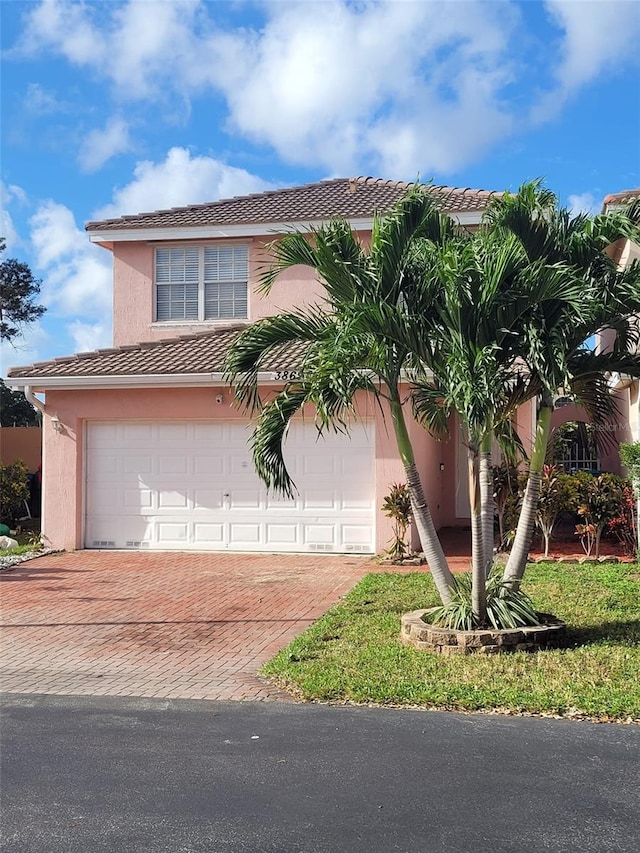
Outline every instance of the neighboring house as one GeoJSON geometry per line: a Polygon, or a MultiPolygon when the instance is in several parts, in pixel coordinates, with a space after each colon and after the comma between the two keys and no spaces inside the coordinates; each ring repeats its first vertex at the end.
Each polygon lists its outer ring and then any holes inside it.
{"type": "MultiPolygon", "coordinates": [[[[640,441],[640,422],[639,381],[626,376],[613,375],[610,380],[611,391],[617,403],[619,415],[608,427],[608,441],[598,444],[586,439],[586,428],[590,423],[589,417],[583,408],[570,402],[570,398],[561,399],[552,415],[551,424],[553,431],[565,423],[575,423],[579,428],[575,430],[573,445],[565,448],[565,467],[569,470],[603,471],[621,473],[622,469],[619,453],[620,442],[640,441]]],[[[628,240],[620,240],[610,246],[608,252],[622,270],[635,259],[640,259],[640,247],[628,240]]],[[[640,188],[607,195],[603,203],[602,214],[622,209],[640,197],[640,188]]],[[[597,336],[596,349],[605,350],[611,343],[611,332],[605,332],[597,336]]]]}
{"type": "MultiPolygon", "coordinates": [[[[629,377],[617,376],[612,378],[612,385],[615,390],[619,403],[620,411],[620,430],[617,436],[618,442],[633,442],[640,441],[640,381],[629,377]]],[[[609,212],[623,208],[633,202],[640,200],[640,187],[609,195],[604,199],[603,213],[609,212]]],[[[613,247],[614,255],[620,268],[625,268],[634,260],[640,261],[640,246],[628,240],[620,240],[613,247]]],[[[640,346],[637,353],[640,357],[640,346]]],[[[637,321],[640,325],[640,316],[637,321]]]]}
{"type": "MultiPolygon", "coordinates": [[[[379,510],[391,485],[405,478],[392,433],[371,398],[359,400],[359,419],[349,437],[332,435],[319,441],[311,418],[296,423],[287,440],[287,460],[300,494],[293,501],[268,493],[254,472],[247,441],[250,425],[246,414],[232,406],[232,391],[222,381],[223,358],[241,327],[261,317],[322,298],[322,289],[309,270],[295,267],[280,277],[268,298],[255,293],[260,268],[269,260],[263,245],[279,233],[317,225],[337,216],[346,217],[365,241],[370,232],[374,213],[389,210],[411,184],[368,178],[330,180],[304,186],[87,224],[89,239],[113,253],[113,348],[10,369],[8,384],[44,398],[44,466],[43,533],[55,548],[103,548],[371,553],[385,549],[391,536],[390,522],[379,510]]],[[[410,432],[436,526],[464,524],[469,516],[466,483],[466,451],[456,431],[449,442],[439,443],[412,420],[410,432]]],[[[431,186],[429,190],[462,225],[476,228],[492,192],[431,186]]],[[[300,366],[294,351],[269,365],[259,379],[265,389],[278,386],[300,366]]],[[[518,414],[524,441],[532,436],[531,410],[518,414]]]]}

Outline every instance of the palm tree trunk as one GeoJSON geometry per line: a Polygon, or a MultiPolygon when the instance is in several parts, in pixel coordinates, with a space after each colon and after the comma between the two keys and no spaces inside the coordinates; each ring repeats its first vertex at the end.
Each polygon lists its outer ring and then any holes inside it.
{"type": "Polygon", "coordinates": [[[480,457],[480,494],[483,535],[483,543],[485,570],[487,577],[491,570],[493,563],[494,533],[494,518],[495,512],[493,494],[492,448],[493,433],[491,429],[482,441],[480,457]]]}
{"type": "Polygon", "coordinates": [[[435,527],[421,483],[407,429],[402,406],[399,401],[391,401],[390,406],[396,440],[401,459],[403,464],[415,522],[423,551],[443,604],[450,603],[455,583],[453,576],[450,570],[435,527]]]}
{"type": "Polygon", "coordinates": [[[517,588],[524,574],[527,562],[533,534],[537,506],[550,429],[552,406],[544,401],[539,412],[535,438],[530,461],[530,469],[515,537],[511,552],[504,573],[504,581],[517,588]]]}
{"type": "Polygon", "coordinates": [[[481,627],[486,621],[486,568],[483,523],[481,501],[481,494],[479,470],[479,454],[470,447],[468,453],[469,496],[470,500],[472,541],[472,608],[475,624],[481,627]]]}

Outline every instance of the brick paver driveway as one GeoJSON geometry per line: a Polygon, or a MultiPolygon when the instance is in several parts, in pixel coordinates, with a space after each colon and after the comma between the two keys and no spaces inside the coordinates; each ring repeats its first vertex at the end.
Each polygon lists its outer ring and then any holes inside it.
{"type": "Polygon", "coordinates": [[[2,598],[1,686],[6,692],[223,699],[276,698],[280,694],[256,678],[257,668],[329,607],[374,565],[367,558],[335,556],[143,553],[81,551],[47,556],[20,565],[0,575],[2,598]]]}

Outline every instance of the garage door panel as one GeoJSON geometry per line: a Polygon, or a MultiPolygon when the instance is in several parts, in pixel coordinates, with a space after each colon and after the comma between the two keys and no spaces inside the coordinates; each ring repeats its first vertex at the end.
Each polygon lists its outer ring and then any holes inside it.
{"type": "Polygon", "coordinates": [[[335,474],[336,462],[334,457],[328,455],[318,456],[314,456],[308,455],[303,458],[302,473],[305,478],[312,478],[316,476],[324,476],[335,474]]]}
{"type": "Polygon", "coordinates": [[[266,508],[269,510],[280,511],[295,510],[298,506],[298,501],[294,498],[290,498],[274,492],[269,492],[266,496],[266,508]]]}
{"type": "Polygon", "coordinates": [[[170,545],[174,546],[178,545],[182,546],[187,544],[189,540],[189,522],[183,521],[165,520],[155,522],[156,537],[159,545],[170,545]]]}
{"type": "Polygon", "coordinates": [[[154,458],[148,454],[123,455],[121,469],[124,474],[144,475],[153,473],[154,469],[154,458]]]}
{"type": "Polygon", "coordinates": [[[343,510],[369,510],[373,509],[374,503],[370,497],[367,494],[357,493],[351,494],[343,494],[341,506],[343,510]]]}
{"type": "Polygon", "coordinates": [[[177,491],[158,491],[158,509],[174,509],[178,508],[183,509],[188,509],[190,506],[190,502],[186,493],[177,491]]]}
{"type": "Polygon", "coordinates": [[[299,525],[295,524],[277,523],[267,523],[265,526],[265,544],[278,546],[287,545],[296,545],[300,543],[300,536],[299,525]]]}
{"type": "Polygon", "coordinates": [[[87,512],[93,515],[98,515],[105,514],[107,508],[111,507],[110,514],[113,514],[115,508],[121,506],[123,495],[122,490],[115,487],[95,487],[87,494],[87,512]]]}
{"type": "Polygon", "coordinates": [[[261,505],[261,494],[258,489],[248,490],[235,489],[229,493],[228,504],[230,510],[260,509],[261,505]]]}
{"type": "Polygon", "coordinates": [[[261,543],[261,527],[260,523],[232,523],[229,524],[229,536],[231,544],[241,545],[245,544],[256,545],[261,543]]]}
{"type": "Polygon", "coordinates": [[[329,523],[325,524],[310,524],[305,524],[304,531],[304,540],[306,544],[335,544],[335,526],[329,523]]]}
{"type": "Polygon", "coordinates": [[[334,492],[330,490],[323,491],[309,489],[305,491],[303,502],[304,509],[310,511],[333,509],[336,507],[336,498],[334,492]]]}
{"type": "Polygon", "coordinates": [[[370,530],[368,526],[364,524],[360,525],[348,525],[342,525],[342,538],[344,543],[348,545],[356,544],[359,545],[365,545],[368,543],[370,535],[370,530]]]}
{"type": "Polygon", "coordinates": [[[123,423],[120,427],[121,433],[121,438],[124,442],[133,446],[140,446],[149,445],[154,439],[157,425],[144,424],[138,422],[134,424],[123,423]]]}
{"type": "Polygon", "coordinates": [[[166,423],[156,425],[156,436],[159,443],[167,442],[174,446],[176,442],[185,443],[189,437],[189,425],[181,423],[168,424],[166,423]]]}
{"type": "Polygon", "coordinates": [[[312,424],[293,423],[285,450],[286,464],[298,490],[293,499],[268,490],[256,475],[247,442],[252,429],[239,422],[141,422],[97,423],[88,425],[87,438],[85,539],[87,547],[260,551],[374,551],[375,521],[372,430],[356,424],[351,439],[330,434],[320,441],[312,424]]]}
{"type": "Polygon", "coordinates": [[[195,511],[203,511],[220,510],[223,506],[223,495],[221,490],[201,489],[195,488],[193,492],[193,507],[195,511]]]}
{"type": "Polygon", "coordinates": [[[225,524],[219,523],[209,523],[193,521],[194,542],[205,548],[210,547],[213,545],[223,546],[225,538],[224,533],[225,524]]]}
{"type": "Polygon", "coordinates": [[[209,446],[213,444],[221,442],[225,437],[225,432],[228,432],[227,424],[219,422],[208,422],[204,423],[194,423],[192,431],[193,437],[196,441],[201,442],[209,446]]]}
{"type": "Polygon", "coordinates": [[[150,510],[154,508],[154,493],[149,488],[141,488],[135,489],[127,488],[122,490],[123,500],[123,505],[126,510],[136,511],[139,510],[150,510]]]}
{"type": "Polygon", "coordinates": [[[219,456],[209,455],[196,455],[193,460],[193,469],[194,475],[199,476],[206,475],[211,477],[215,477],[223,475],[225,468],[225,460],[219,456]]]}
{"type": "Polygon", "coordinates": [[[87,476],[89,480],[95,480],[110,475],[118,475],[121,468],[118,457],[111,454],[106,455],[97,453],[88,460],[87,471],[87,476]]]}

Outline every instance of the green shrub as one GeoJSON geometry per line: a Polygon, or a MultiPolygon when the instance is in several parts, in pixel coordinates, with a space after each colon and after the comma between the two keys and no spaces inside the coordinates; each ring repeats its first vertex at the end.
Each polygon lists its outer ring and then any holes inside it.
{"type": "Polygon", "coordinates": [[[610,473],[605,473],[596,477],[592,477],[585,490],[582,503],[577,510],[583,521],[575,527],[586,554],[590,556],[595,546],[595,557],[600,557],[600,541],[603,533],[612,520],[619,516],[626,502],[625,489],[629,487],[629,481],[618,475],[610,473]]]}
{"type": "Polygon", "coordinates": [[[471,572],[455,575],[455,588],[452,599],[448,604],[431,609],[426,617],[431,624],[454,630],[472,630],[480,628],[511,629],[519,627],[541,624],[531,599],[520,589],[516,589],[503,581],[502,567],[495,567],[487,578],[487,625],[478,625],[474,617],[472,603],[472,579],[471,572]]]}
{"type": "Polygon", "coordinates": [[[15,521],[25,514],[25,501],[29,499],[28,472],[25,463],[20,459],[10,465],[0,465],[0,518],[4,524],[14,525],[15,521]]]}

